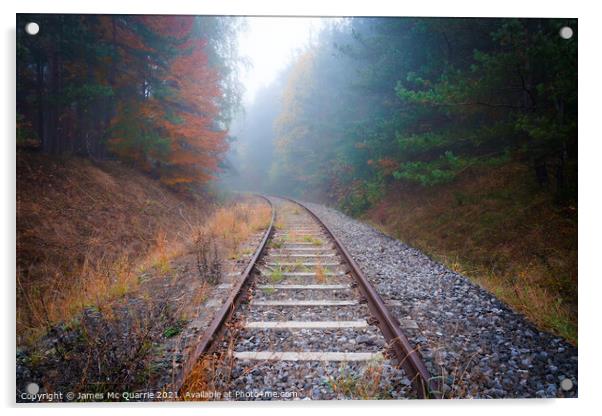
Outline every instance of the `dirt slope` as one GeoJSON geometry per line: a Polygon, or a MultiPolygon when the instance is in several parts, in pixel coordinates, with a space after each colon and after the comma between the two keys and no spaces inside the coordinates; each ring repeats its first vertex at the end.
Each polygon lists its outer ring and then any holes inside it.
{"type": "Polygon", "coordinates": [[[103,299],[126,293],[132,284],[131,274],[134,269],[145,263],[159,262],[189,238],[192,225],[200,222],[207,212],[208,202],[176,194],[163,187],[156,181],[115,161],[98,162],[77,158],[58,159],[36,154],[20,153],[17,157],[17,321],[18,341],[22,341],[54,323],[69,317],[87,305],[102,303],[103,299]]]}

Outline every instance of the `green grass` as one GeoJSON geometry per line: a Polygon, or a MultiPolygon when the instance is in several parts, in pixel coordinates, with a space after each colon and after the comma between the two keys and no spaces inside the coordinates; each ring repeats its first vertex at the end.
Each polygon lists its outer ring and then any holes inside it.
{"type": "Polygon", "coordinates": [[[166,328],[163,334],[164,337],[167,338],[171,338],[181,333],[181,328],[171,326],[167,328],[166,328]]]}
{"type": "Polygon", "coordinates": [[[267,295],[271,295],[277,290],[271,287],[267,287],[262,289],[262,291],[267,295]]]}
{"type": "Polygon", "coordinates": [[[166,256],[161,256],[154,262],[153,266],[159,273],[164,274],[168,274],[171,270],[171,266],[169,260],[166,256]]]}
{"type": "Polygon", "coordinates": [[[279,249],[283,247],[284,246],[284,242],[280,240],[272,240],[270,243],[270,247],[275,249],[279,249]]]}
{"type": "Polygon", "coordinates": [[[180,334],[188,322],[188,321],[182,319],[180,320],[179,320],[174,324],[164,329],[163,336],[166,338],[171,338],[180,334]]]}
{"type": "Polygon", "coordinates": [[[323,244],[322,240],[319,239],[315,237],[306,235],[306,236],[303,237],[303,241],[306,242],[316,245],[320,246],[323,244]]]}
{"type": "Polygon", "coordinates": [[[270,281],[273,283],[277,283],[281,282],[284,278],[284,276],[283,272],[280,268],[276,270],[273,270],[270,274],[270,281]]]}

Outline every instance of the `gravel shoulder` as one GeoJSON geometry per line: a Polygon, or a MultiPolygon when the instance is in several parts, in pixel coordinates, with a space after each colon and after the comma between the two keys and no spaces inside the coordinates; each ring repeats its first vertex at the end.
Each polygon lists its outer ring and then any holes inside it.
{"type": "Polygon", "coordinates": [[[511,310],[501,301],[463,276],[434,261],[421,252],[333,209],[317,204],[305,203],[336,234],[385,301],[395,301],[401,304],[390,309],[400,319],[414,319],[420,329],[408,335],[412,343],[419,348],[432,375],[442,378],[447,397],[466,398],[522,398],[577,397],[578,391],[577,376],[578,350],[560,337],[539,330],[523,316],[511,310]]]}

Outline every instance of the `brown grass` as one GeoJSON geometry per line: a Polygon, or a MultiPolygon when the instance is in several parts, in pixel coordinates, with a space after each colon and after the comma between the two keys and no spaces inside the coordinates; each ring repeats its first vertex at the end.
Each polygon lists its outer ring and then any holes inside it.
{"type": "Polygon", "coordinates": [[[85,306],[102,304],[109,300],[122,296],[137,286],[139,273],[152,265],[168,273],[170,257],[181,252],[190,234],[191,226],[200,222],[207,213],[208,204],[201,200],[186,199],[163,188],[155,181],[116,162],[93,163],[87,160],[75,158],[61,160],[39,155],[19,154],[17,164],[17,327],[18,341],[23,341],[47,329],[56,322],[68,320],[85,306]]]}
{"type": "Polygon", "coordinates": [[[212,216],[201,226],[195,229],[195,234],[199,234],[212,236],[217,239],[221,251],[226,258],[231,258],[235,259],[239,258],[243,251],[241,245],[249,239],[254,234],[265,230],[269,224],[271,217],[271,208],[265,203],[254,200],[252,201],[241,201],[225,207],[218,208],[212,216]]]}
{"type": "MultiPolygon", "coordinates": [[[[251,254],[247,248],[243,248],[243,243],[249,243],[253,235],[264,231],[269,224],[271,217],[271,209],[267,204],[254,200],[239,202],[227,207],[219,208],[197,232],[202,235],[209,235],[213,236],[222,256],[238,258],[245,253],[251,254]]],[[[229,328],[231,335],[228,339],[229,347],[217,355],[205,355],[195,365],[181,389],[181,400],[209,400],[212,398],[194,396],[198,393],[220,391],[223,385],[229,381],[234,358],[226,352],[233,350],[238,330],[236,322],[229,328]]]]}
{"type": "Polygon", "coordinates": [[[221,393],[223,389],[222,384],[230,380],[232,370],[234,363],[234,357],[224,353],[217,355],[206,355],[196,364],[180,390],[180,397],[182,401],[207,401],[213,398],[205,394],[209,392],[217,392],[221,393]]]}
{"type": "Polygon", "coordinates": [[[45,331],[58,322],[68,320],[87,306],[100,307],[138,288],[141,273],[151,268],[164,275],[171,273],[170,259],[184,253],[192,238],[200,233],[207,233],[218,241],[221,258],[240,256],[240,244],[269,225],[271,212],[269,206],[256,200],[245,200],[217,209],[205,202],[187,199],[161,187],[157,182],[115,162],[107,162],[97,165],[82,159],[68,159],[60,163],[45,156],[19,155],[18,169],[17,252],[17,334],[23,342],[45,331]]]}
{"type": "Polygon", "coordinates": [[[179,396],[182,401],[205,401],[213,399],[209,397],[197,397],[204,392],[216,392],[223,393],[232,376],[232,370],[236,364],[234,356],[228,352],[233,351],[238,338],[238,334],[241,328],[242,322],[235,322],[229,325],[229,335],[227,339],[228,347],[212,354],[204,355],[195,365],[181,387],[179,396]]]}
{"type": "Polygon", "coordinates": [[[540,327],[562,336],[577,344],[577,206],[556,206],[551,192],[537,188],[528,169],[520,164],[510,164],[495,170],[474,170],[467,172],[454,184],[428,189],[395,189],[378,205],[366,214],[365,218],[387,232],[422,250],[451,268],[465,275],[497,296],[516,310],[524,314],[540,327]]]}
{"type": "Polygon", "coordinates": [[[320,284],[325,284],[327,280],[326,274],[325,274],[323,266],[320,264],[315,265],[316,281],[320,284]]]}
{"type": "Polygon", "coordinates": [[[77,158],[61,160],[21,153],[18,160],[17,259],[17,343],[28,351],[21,364],[43,375],[40,380],[48,390],[97,391],[147,388],[160,378],[152,359],[171,338],[177,347],[182,339],[178,337],[190,319],[198,317],[198,307],[206,300],[214,281],[199,277],[194,266],[194,237],[202,232],[210,236],[213,260],[220,265],[229,256],[241,257],[250,250],[242,244],[262,232],[269,223],[271,210],[263,200],[245,197],[218,209],[207,201],[187,199],[162,188],[156,181],[114,162],[95,163],[77,158]],[[48,351],[47,339],[57,339],[57,347],[48,351]]]}
{"type": "Polygon", "coordinates": [[[350,370],[342,363],[339,369],[339,373],[335,376],[329,378],[328,383],[333,392],[340,394],[347,398],[366,400],[372,400],[385,399],[389,398],[388,392],[383,389],[381,385],[384,367],[382,360],[375,360],[370,362],[364,367],[359,375],[352,375],[350,370]]]}

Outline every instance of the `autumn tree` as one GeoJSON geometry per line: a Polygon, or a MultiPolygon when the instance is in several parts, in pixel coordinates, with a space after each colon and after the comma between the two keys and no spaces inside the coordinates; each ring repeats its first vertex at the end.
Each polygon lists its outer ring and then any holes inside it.
{"type": "Polygon", "coordinates": [[[240,104],[240,85],[235,77],[238,60],[235,38],[239,26],[235,18],[179,16],[81,15],[18,15],[18,92],[17,103],[19,144],[54,154],[76,154],[94,158],[117,157],[180,189],[194,183],[203,183],[218,171],[227,143],[227,132],[232,115],[240,104]],[[28,36],[22,29],[29,20],[40,24],[41,30],[37,36],[28,36]]]}

